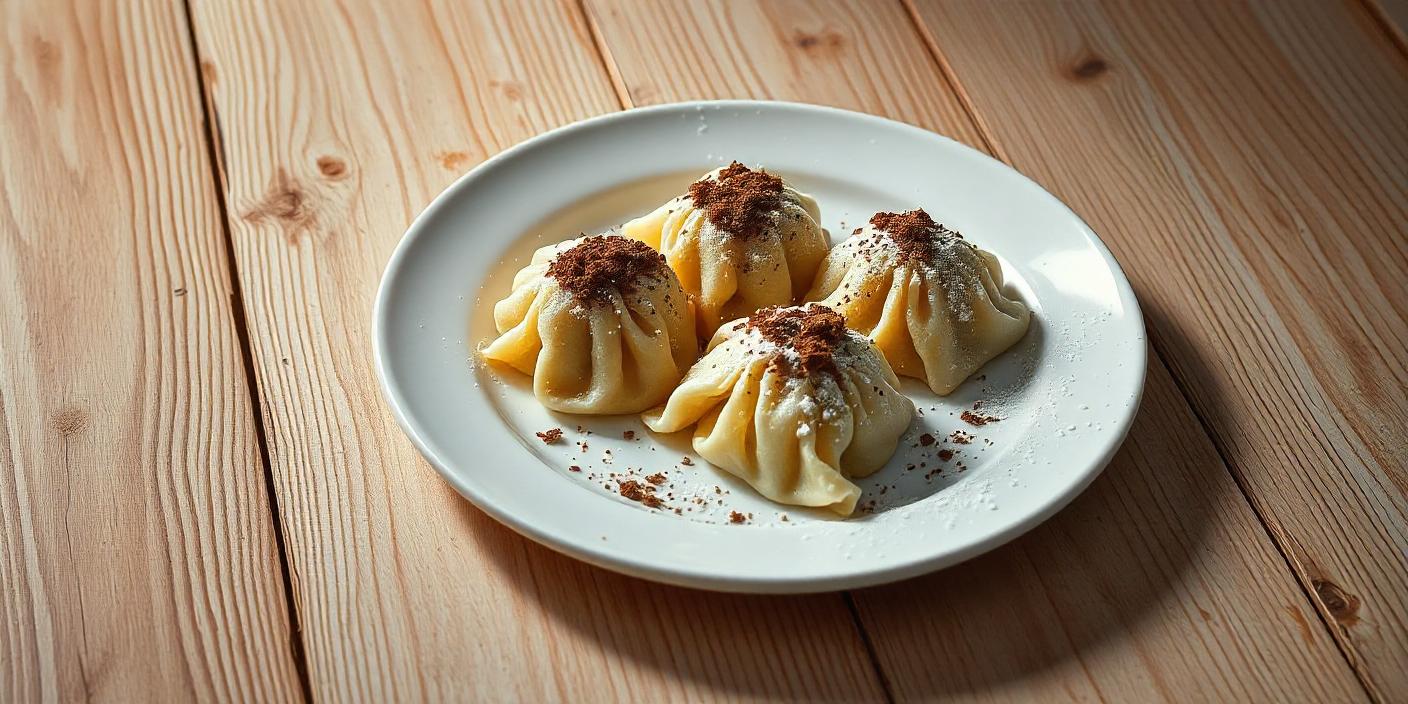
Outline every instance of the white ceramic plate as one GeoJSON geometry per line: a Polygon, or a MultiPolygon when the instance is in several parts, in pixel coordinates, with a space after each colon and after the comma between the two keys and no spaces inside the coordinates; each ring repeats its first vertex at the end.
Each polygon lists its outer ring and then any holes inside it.
{"type": "Polygon", "coordinates": [[[514,147],[480,165],[448,188],[414,222],[388,264],[375,304],[374,343],[379,378],[396,418],[423,454],[458,491],[495,518],[544,545],[609,569],[675,584],[730,591],[799,592],[841,589],[897,580],[958,562],[1000,545],[1049,517],[1090,483],[1121,444],[1138,406],[1145,372],[1144,330],[1136,300],[1117,264],[1093,232],[1055,197],[1004,164],[940,135],[878,117],[801,104],[731,101],[668,105],[612,114],[557,129],[514,147]],[[578,235],[608,230],[681,192],[700,174],[732,159],[766,167],[817,198],[834,243],[879,211],[921,208],[1002,259],[1010,290],[1034,310],[1033,326],[1025,339],[945,399],[909,379],[904,387],[922,411],[889,466],[862,482],[864,509],[848,520],[772,504],[690,453],[687,434],[653,437],[635,417],[580,417],[549,413],[534,401],[527,377],[476,362],[475,348],[494,335],[491,310],[534,248],[578,235]],[[652,510],[617,495],[615,478],[665,473],[668,510],[652,510]],[[975,402],[1000,421],[974,428],[958,417],[975,402]],[[564,441],[547,446],[534,435],[550,428],[564,429],[564,441]],[[973,436],[967,445],[947,440],[955,430],[973,436]],[[752,517],[744,524],[729,523],[733,510],[752,517]],[[919,440],[926,433],[940,440],[928,446],[919,440]]]}

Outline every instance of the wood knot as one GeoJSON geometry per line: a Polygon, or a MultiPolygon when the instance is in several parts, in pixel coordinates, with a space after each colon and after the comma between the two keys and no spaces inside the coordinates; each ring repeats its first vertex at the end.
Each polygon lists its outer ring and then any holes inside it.
{"type": "Polygon", "coordinates": [[[497,88],[511,101],[520,101],[523,96],[521,84],[516,81],[510,80],[491,80],[489,82],[490,87],[497,88]]]}
{"type": "Polygon", "coordinates": [[[57,98],[61,89],[64,84],[62,70],[62,53],[58,45],[42,37],[34,36],[28,40],[28,48],[36,71],[41,79],[42,89],[46,97],[57,98]]]}
{"type": "Polygon", "coordinates": [[[302,234],[312,229],[316,223],[316,213],[310,202],[310,194],[281,167],[276,172],[265,195],[259,202],[243,211],[242,218],[254,224],[274,223],[280,226],[289,244],[296,244],[302,234]]]}
{"type": "Polygon", "coordinates": [[[341,159],[331,156],[321,156],[316,161],[316,165],[320,173],[327,178],[333,180],[341,180],[347,176],[348,170],[346,162],[341,159]]]}
{"type": "Polygon", "coordinates": [[[51,415],[50,422],[53,429],[62,436],[66,437],[77,433],[84,429],[87,424],[88,416],[86,412],[78,407],[66,406],[51,415]]]}
{"type": "Polygon", "coordinates": [[[1097,56],[1089,56],[1076,63],[1072,68],[1070,72],[1072,79],[1079,81],[1090,81],[1096,79],[1109,71],[1109,67],[1106,61],[1097,56]]]}
{"type": "Polygon", "coordinates": [[[31,49],[36,65],[46,71],[59,63],[61,56],[59,48],[53,43],[41,37],[34,37],[31,41],[31,49]]]}
{"type": "Polygon", "coordinates": [[[1360,598],[1343,590],[1340,586],[1331,581],[1324,579],[1312,579],[1312,585],[1321,601],[1340,625],[1347,627],[1355,625],[1359,620],[1358,613],[1362,603],[1360,598]]]}
{"type": "Polygon", "coordinates": [[[453,171],[457,171],[470,162],[471,158],[467,153],[460,151],[447,151],[438,153],[435,155],[445,169],[453,171]]]}
{"type": "Polygon", "coordinates": [[[792,40],[793,44],[807,53],[824,54],[837,54],[845,43],[845,39],[840,33],[829,29],[814,33],[799,31],[795,32],[792,40]]]}

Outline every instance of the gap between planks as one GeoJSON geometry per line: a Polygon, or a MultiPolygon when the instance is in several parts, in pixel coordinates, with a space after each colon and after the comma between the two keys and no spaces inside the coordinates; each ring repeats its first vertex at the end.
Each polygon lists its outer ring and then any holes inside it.
{"type": "MultiPolygon", "coordinates": [[[[1185,382],[1176,375],[1170,375],[1174,385],[1213,447],[1246,502],[1253,512],[1313,611],[1319,616],[1320,623],[1350,668],[1368,698],[1376,702],[1385,701],[1362,670],[1362,664],[1347,646],[1342,635],[1332,622],[1333,616],[1326,611],[1314,594],[1314,587],[1305,580],[1301,570],[1297,570],[1284,544],[1285,538],[1272,530],[1265,516],[1265,509],[1255,500],[1238,471],[1233,471],[1234,462],[1207,419],[1194,402],[1185,382]]],[[[963,108],[991,154],[1009,166],[1016,168],[998,145],[987,124],[980,116],[934,36],[920,16],[913,0],[896,0],[901,4],[938,69],[957,96],[963,108]]],[[[1384,30],[1394,37],[1396,44],[1408,54],[1401,35],[1391,21],[1381,15],[1376,0],[1363,0],[1370,11],[1384,26],[1384,30]]],[[[1149,336],[1148,341],[1156,359],[1167,368],[1166,353],[1156,336],[1149,336]]]]}
{"type": "MultiPolygon", "coordinates": [[[[593,43],[604,70],[609,77],[623,109],[632,109],[634,105],[627,86],[594,15],[586,4],[586,0],[578,0],[577,7],[592,36],[593,43]]],[[[842,598],[874,672],[886,702],[892,704],[896,701],[889,678],[883,667],[870,635],[867,631],[850,590],[841,592],[842,598]]],[[[985,143],[992,147],[984,132],[985,143]]],[[[968,106],[965,100],[965,111],[968,106]]]]}
{"type": "MultiPolygon", "coordinates": [[[[622,109],[626,111],[635,107],[628,88],[595,17],[584,0],[577,0],[576,7],[590,33],[598,57],[615,91],[622,109]]],[[[894,704],[896,700],[890,680],[883,667],[877,651],[856,605],[852,591],[841,591],[841,596],[879,684],[886,703],[894,704]]],[[[992,147],[984,134],[985,143],[992,147]]]]}
{"type": "Polygon", "coordinates": [[[227,203],[223,138],[216,107],[213,101],[203,65],[189,0],[181,0],[189,51],[202,108],[203,134],[209,156],[217,206],[220,216],[220,227],[231,289],[233,321],[245,375],[245,385],[255,419],[254,428],[265,490],[269,500],[270,513],[289,622],[290,650],[304,702],[314,702],[295,590],[288,556],[278,496],[275,488],[265,423],[266,418],[260,397],[242,285],[240,280],[227,203]]]}

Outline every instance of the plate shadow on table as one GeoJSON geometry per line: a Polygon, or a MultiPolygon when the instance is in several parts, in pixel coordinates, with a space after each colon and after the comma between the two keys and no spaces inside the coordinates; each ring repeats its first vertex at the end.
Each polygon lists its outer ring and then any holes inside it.
{"type": "MultiPolygon", "coordinates": [[[[953,568],[905,582],[855,591],[854,600],[900,699],[961,697],[965,694],[1044,683],[1047,691],[1078,692],[1097,676],[1091,662],[1104,664],[1107,683],[1110,662],[1117,662],[1127,678],[1142,667],[1137,643],[1159,650],[1199,639],[1195,629],[1220,618],[1222,594],[1197,589],[1202,580],[1183,577],[1199,562],[1213,562],[1224,548],[1209,536],[1228,533],[1218,522],[1223,513],[1246,510],[1245,500],[1160,360],[1151,353],[1143,403],[1128,438],[1110,465],[1083,494],[1049,520],[1008,545],[953,568]]],[[[1146,320],[1158,322],[1164,334],[1177,334],[1157,309],[1145,305],[1146,320]]],[[[1210,394],[1219,393],[1211,379],[1205,376],[1210,394]]]]}
{"type": "MultiPolygon", "coordinates": [[[[1068,507],[1021,538],[986,555],[939,572],[890,585],[857,590],[850,594],[867,634],[861,635],[842,595],[761,596],[725,594],[661,585],[595,568],[524,539],[462,501],[464,527],[499,568],[553,620],[627,664],[714,690],[752,696],[878,691],[879,682],[865,654],[868,639],[897,698],[946,697],[1053,679],[1052,687],[1091,677],[1082,660],[1106,647],[1127,648],[1142,628],[1177,628],[1167,611],[1185,612],[1188,604],[1170,604],[1188,589],[1174,590],[1192,562],[1208,552],[1207,533],[1223,504],[1245,504],[1217,454],[1159,360],[1151,355],[1142,408],[1124,445],[1102,475],[1068,507]],[[805,668],[804,676],[784,671],[805,668]]],[[[1167,318],[1146,304],[1145,315],[1166,334],[1176,334],[1167,318]]],[[[1217,594],[1195,604],[1203,620],[1215,619],[1217,594]]],[[[1210,377],[1204,376],[1209,394],[1219,393],[1210,377]]]]}

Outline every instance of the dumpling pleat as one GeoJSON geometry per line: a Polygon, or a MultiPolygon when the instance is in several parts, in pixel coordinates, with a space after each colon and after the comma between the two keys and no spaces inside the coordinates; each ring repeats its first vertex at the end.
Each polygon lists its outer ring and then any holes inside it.
{"type": "Polygon", "coordinates": [[[1001,266],[995,256],[968,244],[958,243],[937,269],[904,262],[879,232],[871,230],[837,246],[822,265],[808,297],[845,314],[848,326],[872,339],[898,374],[923,379],[936,394],[949,394],[974,372],[1022,338],[1030,322],[1030,312],[1022,302],[1003,295],[1001,266]]]}
{"type": "Polygon", "coordinates": [[[867,477],[883,467],[893,453],[896,439],[907,428],[913,414],[913,405],[898,389],[898,380],[891,370],[880,365],[874,367],[849,371],[844,375],[841,387],[846,400],[846,406],[852,415],[851,425],[854,429],[839,460],[848,477],[867,477]]]}
{"type": "Polygon", "coordinates": [[[709,462],[751,484],[761,495],[784,504],[825,508],[849,516],[862,492],[848,477],[869,475],[887,463],[913,415],[913,404],[897,390],[898,379],[883,358],[868,341],[852,337],[869,352],[854,358],[839,379],[826,375],[798,378],[785,378],[772,365],[772,355],[758,355],[743,338],[747,334],[736,322],[723,326],[711,341],[708,352],[688,373],[666,404],[642,415],[645,425],[655,432],[678,432],[697,422],[693,437],[693,448],[709,462]],[[818,389],[817,383],[835,388],[818,389]]]}
{"type": "Polygon", "coordinates": [[[726,401],[697,427],[693,442],[696,452],[713,463],[747,482],[767,498],[787,504],[828,508],[843,514],[852,512],[861,491],[838,471],[840,447],[849,441],[849,435],[834,427],[824,434],[813,428],[805,435],[798,435],[799,423],[807,422],[798,416],[795,399],[788,399],[789,389],[768,368],[767,361],[755,360],[739,378],[726,401]],[[828,441],[818,446],[818,437],[823,437],[828,441]]]}
{"type": "Polygon", "coordinates": [[[503,301],[496,308],[496,323],[500,325],[500,336],[483,350],[482,354],[487,358],[498,360],[525,374],[532,374],[542,347],[542,342],[538,327],[540,311],[547,294],[540,285],[503,301]],[[500,308],[506,309],[506,315],[500,317],[500,308]]]}
{"type": "MultiPolygon", "coordinates": [[[[761,375],[762,363],[755,363],[748,366],[739,377],[722,406],[706,420],[712,422],[701,422],[693,438],[693,447],[698,452],[726,468],[744,467],[751,463],[757,441],[752,424],[760,397],[755,391],[756,381],[761,375]]],[[[739,474],[746,480],[750,477],[739,474]]]]}
{"type": "Polygon", "coordinates": [[[724,321],[751,314],[764,306],[792,304],[806,291],[829,248],[819,222],[819,209],[814,199],[785,186],[782,207],[776,211],[779,226],[756,238],[740,239],[715,230],[704,211],[695,208],[689,196],[677,197],[650,213],[624,224],[621,235],[639,240],[663,253],[685,289],[696,299],[698,322],[704,333],[713,333],[724,321]]]}
{"type": "Polygon", "coordinates": [[[606,301],[580,302],[545,274],[553,253],[572,243],[540,248],[531,265],[518,272],[516,289],[495,307],[495,321],[501,335],[481,351],[484,358],[532,375],[535,396],[544,406],[560,412],[600,414],[635,413],[664,401],[695,359],[698,350],[692,308],[671,271],[653,285],[639,287],[624,298],[616,291],[606,301]]]}

